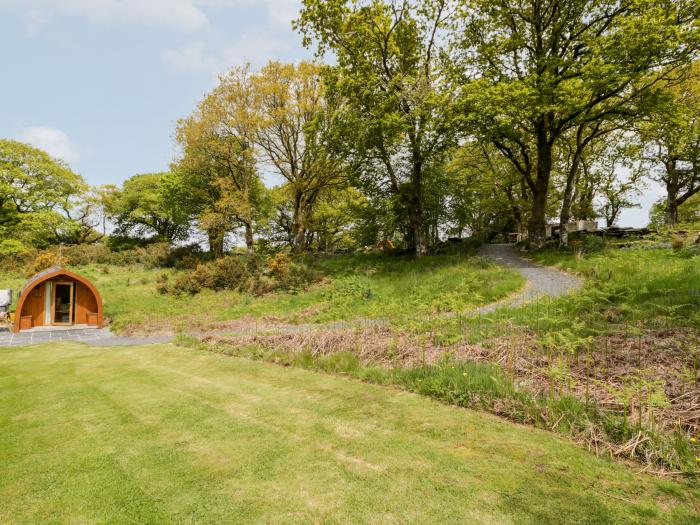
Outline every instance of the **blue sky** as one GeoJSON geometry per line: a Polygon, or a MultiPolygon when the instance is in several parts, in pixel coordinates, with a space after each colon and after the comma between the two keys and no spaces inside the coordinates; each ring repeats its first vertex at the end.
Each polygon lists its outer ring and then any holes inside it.
{"type": "Polygon", "coordinates": [[[0,56],[3,80],[0,84],[0,136],[29,142],[65,160],[91,184],[119,183],[133,174],[166,170],[174,154],[173,133],[176,120],[189,114],[204,94],[214,86],[218,74],[233,66],[250,62],[257,67],[272,59],[291,61],[312,57],[312,52],[303,49],[300,37],[290,28],[301,4],[296,0],[0,0],[0,56]]]}
{"type": "MultiPolygon", "coordinates": [[[[175,153],[173,134],[176,120],[189,114],[203,95],[215,85],[217,75],[234,66],[250,62],[255,68],[272,59],[294,62],[314,54],[301,46],[301,39],[290,27],[300,7],[300,0],[0,0],[0,58],[3,80],[0,84],[0,137],[12,138],[31,143],[66,161],[91,184],[119,183],[135,174],[166,170],[175,153]]],[[[625,210],[620,224],[640,226],[647,223],[649,206],[663,193],[657,185],[651,183],[641,197],[642,209],[625,210]]]]}

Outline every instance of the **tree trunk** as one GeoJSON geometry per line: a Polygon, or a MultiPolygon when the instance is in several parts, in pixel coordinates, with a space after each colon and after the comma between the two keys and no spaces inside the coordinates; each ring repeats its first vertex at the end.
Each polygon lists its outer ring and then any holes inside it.
{"type": "Polygon", "coordinates": [[[304,225],[303,214],[302,195],[297,195],[294,199],[294,212],[292,229],[293,241],[292,251],[295,253],[300,253],[305,251],[306,243],[306,230],[304,225]]]}
{"type": "Polygon", "coordinates": [[[546,239],[546,211],[547,191],[539,191],[533,192],[532,213],[528,228],[528,237],[531,245],[537,248],[541,248],[544,246],[546,239]]]}
{"type": "Polygon", "coordinates": [[[536,179],[532,188],[532,213],[529,224],[529,236],[530,244],[537,248],[542,248],[546,240],[546,209],[549,186],[549,182],[552,168],[552,147],[548,140],[546,128],[548,124],[548,117],[545,116],[539,127],[537,143],[537,168],[536,179]]]}
{"type": "Polygon", "coordinates": [[[252,253],[254,250],[254,238],[252,224],[248,222],[245,225],[245,239],[247,250],[252,253]]]}
{"type": "Polygon", "coordinates": [[[610,212],[606,215],[606,227],[609,228],[613,226],[617,218],[618,213],[619,215],[619,210],[615,208],[612,208],[610,212]]]}
{"type": "Polygon", "coordinates": [[[423,229],[423,214],[422,203],[423,199],[422,176],[422,161],[416,158],[414,153],[414,158],[411,182],[411,186],[409,219],[413,241],[413,246],[414,252],[417,257],[422,257],[427,253],[427,249],[423,229]]]}
{"type": "Polygon", "coordinates": [[[573,183],[571,183],[569,178],[564,193],[561,211],[560,210],[559,225],[559,243],[560,247],[568,247],[568,232],[566,226],[570,220],[571,215],[572,193],[573,183]]]}
{"type": "Polygon", "coordinates": [[[207,232],[208,237],[208,241],[211,253],[213,254],[215,258],[219,258],[223,256],[224,250],[224,240],[225,236],[224,232],[216,231],[207,232]]]}
{"type": "Polygon", "coordinates": [[[678,177],[674,160],[668,160],[665,164],[667,174],[666,179],[666,184],[667,196],[665,210],[665,224],[668,226],[675,226],[678,219],[678,194],[679,190],[678,185],[678,177]]]}
{"type": "Polygon", "coordinates": [[[528,230],[529,243],[536,248],[542,248],[547,238],[547,199],[549,192],[549,180],[552,174],[552,145],[549,140],[550,114],[544,114],[535,124],[537,131],[537,170],[536,179],[529,184],[532,191],[532,213],[528,230]]]}
{"type": "Polygon", "coordinates": [[[668,226],[674,226],[677,224],[678,216],[678,206],[676,198],[669,195],[666,205],[665,214],[665,224],[668,226]]]}

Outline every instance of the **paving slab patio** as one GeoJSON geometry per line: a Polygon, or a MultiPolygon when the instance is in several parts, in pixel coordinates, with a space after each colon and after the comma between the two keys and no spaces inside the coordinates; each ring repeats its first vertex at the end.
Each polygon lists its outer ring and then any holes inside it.
{"type": "Polygon", "coordinates": [[[16,334],[5,328],[0,329],[0,347],[14,347],[35,345],[60,341],[80,341],[92,346],[124,346],[169,343],[174,338],[171,336],[128,337],[115,335],[107,327],[102,329],[83,327],[75,328],[65,328],[53,330],[37,329],[21,332],[16,334]]]}

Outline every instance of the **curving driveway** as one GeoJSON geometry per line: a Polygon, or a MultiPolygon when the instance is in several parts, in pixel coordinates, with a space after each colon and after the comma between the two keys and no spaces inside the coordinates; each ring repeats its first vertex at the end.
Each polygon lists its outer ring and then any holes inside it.
{"type": "Polygon", "coordinates": [[[516,307],[528,302],[544,297],[557,297],[578,289],[582,287],[584,281],[580,278],[554,269],[536,264],[520,256],[512,245],[506,244],[486,244],[480,250],[480,255],[488,257],[498,264],[518,271],[527,281],[525,287],[518,295],[499,302],[483,306],[477,309],[476,313],[488,313],[504,307],[516,307]]]}

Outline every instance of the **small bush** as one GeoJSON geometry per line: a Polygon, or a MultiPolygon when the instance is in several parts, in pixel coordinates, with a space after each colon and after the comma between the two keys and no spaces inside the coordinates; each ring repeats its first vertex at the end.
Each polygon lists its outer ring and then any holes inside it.
{"type": "MultiPolygon", "coordinates": [[[[108,244],[90,244],[74,245],[63,247],[61,251],[64,257],[63,264],[72,266],[103,265],[125,266],[142,265],[148,268],[165,268],[194,269],[202,262],[203,254],[200,246],[195,244],[173,248],[167,243],[151,243],[120,250],[112,250],[108,244]]],[[[46,253],[57,253],[57,248],[52,248],[46,253]]]]}
{"type": "Polygon", "coordinates": [[[161,282],[158,288],[161,293],[168,293],[176,295],[188,294],[192,295],[198,293],[204,289],[221,290],[233,290],[261,295],[277,289],[296,291],[304,288],[310,283],[320,279],[320,273],[310,269],[304,265],[293,262],[285,256],[283,257],[279,256],[269,258],[264,265],[261,258],[255,255],[229,255],[208,263],[199,264],[194,270],[181,273],[170,283],[166,281],[161,282]]]}
{"type": "Polygon", "coordinates": [[[277,277],[277,281],[280,289],[296,292],[302,291],[311,283],[316,282],[321,280],[322,274],[316,270],[314,270],[303,264],[298,263],[294,263],[289,266],[287,272],[277,277]]]}
{"type": "Polygon", "coordinates": [[[99,264],[104,265],[112,263],[113,253],[105,244],[84,244],[80,245],[66,246],[63,251],[66,258],[67,264],[74,266],[83,266],[93,264],[99,264]]]}
{"type": "Polygon", "coordinates": [[[30,266],[26,277],[30,277],[42,271],[54,266],[67,264],[67,258],[61,255],[58,251],[47,250],[38,254],[30,266]]]}
{"type": "Polygon", "coordinates": [[[267,258],[267,265],[271,274],[275,276],[280,276],[288,272],[292,263],[291,257],[285,253],[281,252],[272,257],[267,258]]]}
{"type": "Polygon", "coordinates": [[[594,235],[583,235],[582,239],[583,243],[583,250],[587,253],[599,252],[604,250],[608,247],[605,239],[601,237],[594,235]]]}

